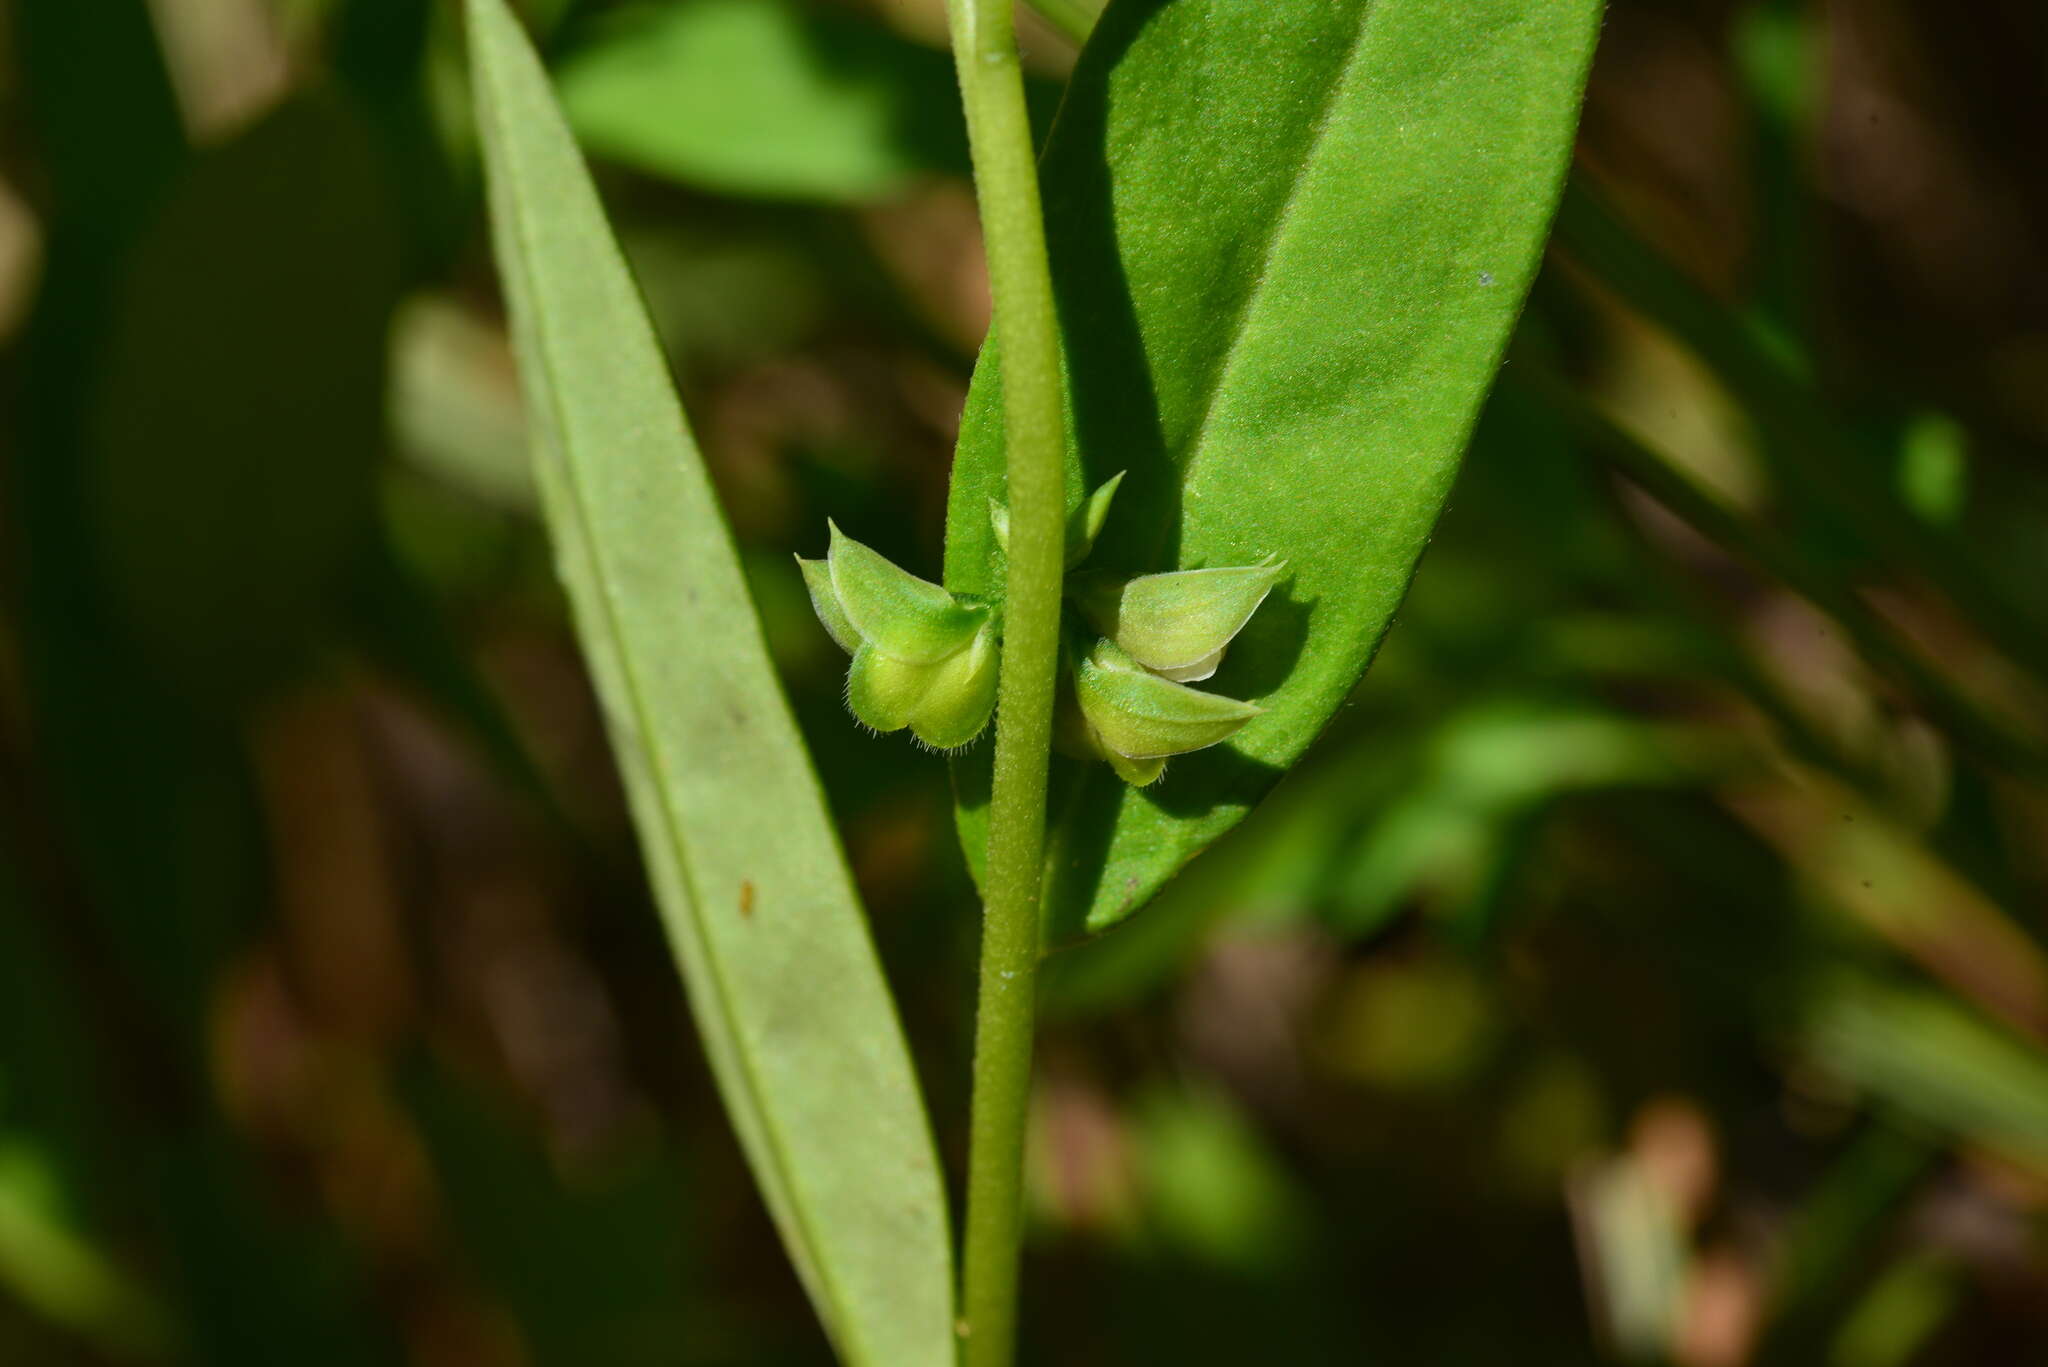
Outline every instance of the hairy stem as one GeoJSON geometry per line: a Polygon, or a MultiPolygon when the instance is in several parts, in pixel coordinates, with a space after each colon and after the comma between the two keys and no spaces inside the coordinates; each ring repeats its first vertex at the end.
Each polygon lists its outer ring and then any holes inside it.
{"type": "Polygon", "coordinates": [[[1010,530],[976,1034],[962,1306],[963,1358],[968,1367],[1009,1367],[1014,1351],[1021,1222],[1022,1161],[1031,1067],[1048,770],[1057,661],[1065,514],[1064,445],[1057,331],[1030,130],[1013,27],[1013,0],[947,0],[967,122],[994,303],[993,341],[1002,356],[1010,530]]]}

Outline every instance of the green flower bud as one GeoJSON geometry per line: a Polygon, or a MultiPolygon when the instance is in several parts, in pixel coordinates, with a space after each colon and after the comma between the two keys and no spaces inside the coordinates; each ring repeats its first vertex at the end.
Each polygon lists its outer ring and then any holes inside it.
{"type": "Polygon", "coordinates": [[[964,649],[942,661],[927,664],[893,659],[866,644],[856,653],[848,680],[848,704],[858,719],[882,732],[908,727],[924,743],[936,749],[953,749],[971,742],[986,726],[995,708],[998,655],[993,628],[983,628],[964,649]]]}
{"type": "Polygon", "coordinates": [[[1069,591],[1085,618],[1140,665],[1173,681],[1192,682],[1213,676],[1227,647],[1261,604],[1285,570],[1284,562],[1244,567],[1205,569],[1150,575],[1124,581],[1097,575],[1080,577],[1069,591]]]}
{"type": "Polygon", "coordinates": [[[1073,669],[1074,693],[1087,742],[1127,781],[1141,786],[1157,778],[1169,756],[1202,749],[1225,740],[1263,710],[1255,705],[1191,689],[1146,670],[1112,642],[1100,641],[1073,669]]]}
{"type": "Polygon", "coordinates": [[[858,720],[884,733],[909,727],[920,740],[937,749],[952,749],[970,742],[986,727],[995,706],[998,649],[992,614],[984,605],[963,602],[940,586],[917,578],[832,527],[831,549],[827,561],[798,560],[816,612],[832,638],[854,657],[848,676],[847,701],[858,720]]]}
{"type": "MultiPolygon", "coordinates": [[[[1081,562],[1091,552],[1125,472],[1120,472],[1091,493],[1069,516],[1066,527],[1065,568],[1070,569],[1081,562]]],[[[1006,507],[990,499],[991,522],[998,543],[1007,555],[1009,545],[1009,515],[1006,507]]]]}
{"type": "Polygon", "coordinates": [[[1131,759],[1109,748],[1095,731],[1085,715],[1078,699],[1072,664],[1068,660],[1056,702],[1054,744],[1062,752],[1084,760],[1097,760],[1109,764],[1117,775],[1134,786],[1147,786],[1162,776],[1166,763],[1166,758],[1131,759]]]}

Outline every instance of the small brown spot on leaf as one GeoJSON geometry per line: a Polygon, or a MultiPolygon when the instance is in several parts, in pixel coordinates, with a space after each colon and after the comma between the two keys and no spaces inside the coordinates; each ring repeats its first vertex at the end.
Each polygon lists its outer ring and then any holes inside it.
{"type": "Polygon", "coordinates": [[[739,911],[742,917],[751,917],[753,913],[755,900],[755,888],[753,882],[742,879],[739,890],[739,911]]]}

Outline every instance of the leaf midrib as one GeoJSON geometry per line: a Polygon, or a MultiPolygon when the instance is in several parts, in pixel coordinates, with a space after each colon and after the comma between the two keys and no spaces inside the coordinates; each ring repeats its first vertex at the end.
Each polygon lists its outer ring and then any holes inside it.
{"type": "Polygon", "coordinates": [[[1269,265],[1280,249],[1300,203],[1305,183],[1315,174],[1323,144],[1341,104],[1341,96],[1353,80],[1368,44],[1367,35],[1379,7],[1375,0],[1367,0],[1360,8],[1360,16],[1343,67],[1327,88],[1300,161],[1257,254],[1259,274],[1244,295],[1231,320],[1230,340],[1213,368],[1213,382],[1205,387],[1202,409],[1179,462],[1176,492],[1183,507],[1187,504],[1187,487],[1207,443],[1209,430],[1251,330],[1251,323],[1273,273],[1269,265]]]}

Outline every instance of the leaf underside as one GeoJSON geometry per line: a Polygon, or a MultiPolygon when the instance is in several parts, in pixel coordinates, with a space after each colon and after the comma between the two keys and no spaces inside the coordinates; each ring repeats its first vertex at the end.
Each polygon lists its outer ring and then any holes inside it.
{"type": "Polygon", "coordinates": [[[821,795],[772,668],[725,527],[639,297],[533,51],[501,0],[471,0],[471,39],[496,245],[537,440],[536,467],[549,529],[625,781],[654,887],[714,1071],[766,1201],[843,1362],[878,1367],[940,1367],[953,1359],[950,1257],[939,1170],[907,1050],[821,795]]]}
{"type": "MultiPolygon", "coordinates": [[[[1309,745],[1362,675],[1408,585],[1530,282],[1570,154],[1579,98],[1600,21],[1600,0],[1334,0],[1115,0],[1086,45],[1044,157],[1044,196],[1069,387],[1069,499],[1127,469],[1089,567],[1127,575],[1285,559],[1291,572],[1245,627],[1207,688],[1267,709],[1224,745],[1173,760],[1159,784],[1132,789],[1103,765],[1056,760],[1045,907],[1048,941],[1058,945],[1103,930],[1129,915],[1195,854],[1237,822],[1309,745]]],[[[954,591],[998,600],[1002,587],[986,508],[1004,497],[999,362],[986,351],[969,395],[950,494],[945,583],[954,591]]],[[[978,868],[985,845],[989,758],[984,747],[955,760],[959,823],[970,862],[978,868]]]]}

